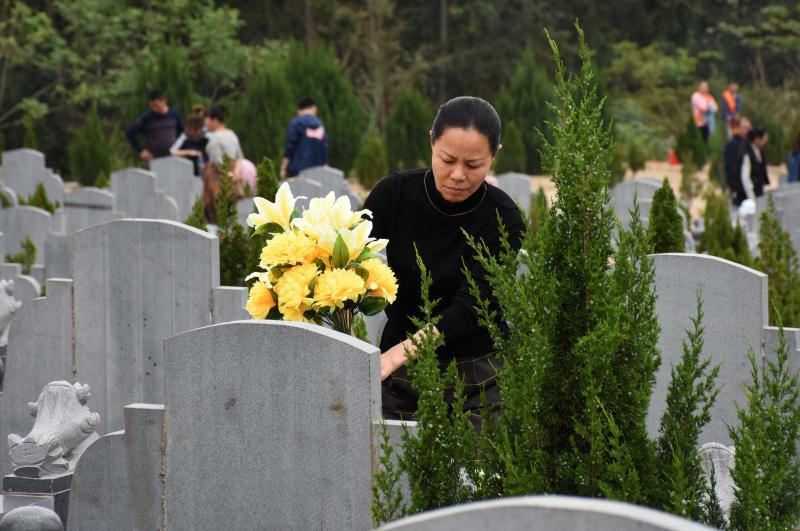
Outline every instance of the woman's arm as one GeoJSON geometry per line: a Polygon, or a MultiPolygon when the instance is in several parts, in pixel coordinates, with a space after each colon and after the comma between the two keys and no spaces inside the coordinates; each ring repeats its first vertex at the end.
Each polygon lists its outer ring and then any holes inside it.
{"type": "Polygon", "coordinates": [[[749,154],[745,153],[742,160],[740,175],[741,182],[746,195],[748,199],[755,200],[754,186],[751,177],[751,164],[749,154]]]}
{"type": "MultiPolygon", "coordinates": [[[[406,364],[407,361],[416,357],[417,353],[416,349],[411,339],[407,339],[402,342],[394,346],[382,354],[380,358],[380,373],[381,381],[383,381],[396,370],[400,367],[406,364]]],[[[425,332],[424,330],[420,330],[415,333],[415,339],[420,339],[425,332]]],[[[438,330],[435,326],[431,328],[430,332],[434,334],[440,334],[438,330]]]]}

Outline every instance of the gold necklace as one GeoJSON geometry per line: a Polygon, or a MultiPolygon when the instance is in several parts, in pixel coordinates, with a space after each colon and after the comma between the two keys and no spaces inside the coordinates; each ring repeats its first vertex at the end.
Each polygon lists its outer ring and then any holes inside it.
{"type": "Polygon", "coordinates": [[[429,202],[434,209],[443,215],[450,217],[456,217],[468,214],[476,210],[481,204],[486,195],[488,190],[487,185],[484,181],[482,184],[483,188],[483,194],[477,204],[471,209],[465,212],[454,214],[449,214],[443,211],[436,206],[431,197],[428,190],[427,185],[427,176],[433,170],[428,170],[425,175],[423,179],[423,183],[427,198],[428,198],[429,202]]]}

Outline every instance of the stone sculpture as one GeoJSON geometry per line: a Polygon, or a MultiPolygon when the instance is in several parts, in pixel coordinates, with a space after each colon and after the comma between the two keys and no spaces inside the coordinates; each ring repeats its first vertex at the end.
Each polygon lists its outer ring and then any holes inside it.
{"type": "Polygon", "coordinates": [[[5,357],[5,348],[8,342],[8,336],[11,322],[16,311],[22,306],[21,302],[14,299],[14,285],[13,280],[0,280],[0,390],[2,390],[2,383],[4,375],[5,357]]]}
{"type": "Polygon", "coordinates": [[[24,438],[13,433],[8,436],[11,460],[15,468],[15,475],[22,477],[39,477],[72,472],[75,464],[82,453],[91,443],[99,437],[95,430],[100,419],[99,413],[90,411],[86,404],[90,396],[89,385],[74,384],[64,381],[54,381],[46,385],[40,394],[36,403],[29,403],[30,412],[35,418],[34,426],[28,435],[24,438]]]}

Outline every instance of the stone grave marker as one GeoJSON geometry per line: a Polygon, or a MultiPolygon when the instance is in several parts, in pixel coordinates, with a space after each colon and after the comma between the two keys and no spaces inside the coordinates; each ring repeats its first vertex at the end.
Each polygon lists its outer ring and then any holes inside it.
{"type": "Polygon", "coordinates": [[[384,530],[423,531],[482,531],[488,529],[501,529],[505,531],[552,530],[635,531],[699,531],[712,529],[677,516],[632,504],[598,499],[551,495],[517,497],[470,503],[422,513],[393,522],[380,528],[384,530]]]}
{"type": "Polygon", "coordinates": [[[115,217],[113,210],[114,202],[114,195],[110,190],[90,187],[75,189],[65,195],[64,202],[65,232],[70,233],[94,225],[110,221],[115,217]]]}
{"type": "Polygon", "coordinates": [[[322,183],[314,179],[306,177],[294,177],[287,180],[294,197],[303,196],[303,199],[297,200],[296,207],[301,211],[308,207],[310,199],[317,197],[324,197],[322,183]]]}
{"type": "Polygon", "coordinates": [[[323,196],[332,191],[338,196],[346,193],[349,189],[344,174],[341,170],[327,166],[316,166],[304,170],[300,172],[299,177],[313,180],[319,182],[321,186],[323,196]]]}
{"type": "Polygon", "coordinates": [[[150,170],[155,173],[157,178],[157,187],[162,190],[167,196],[171,197],[176,201],[178,210],[178,221],[184,222],[189,216],[193,204],[197,198],[193,184],[201,179],[194,176],[193,164],[188,159],[180,157],[162,157],[151,160],[150,170]]]}
{"type": "Polygon", "coordinates": [[[38,297],[41,291],[41,285],[34,277],[27,275],[22,275],[21,270],[21,264],[15,263],[4,263],[0,265],[0,279],[14,282],[15,298],[24,303],[28,302],[38,297]]]}
{"type": "Polygon", "coordinates": [[[105,437],[89,448],[76,469],[69,520],[72,529],[95,528],[102,522],[121,522],[133,513],[141,529],[371,529],[371,481],[374,463],[373,437],[380,414],[379,350],[353,338],[314,325],[273,321],[239,321],[196,329],[164,340],[165,389],[163,410],[138,404],[125,408],[125,432],[105,437]],[[118,483],[126,483],[128,491],[109,492],[118,483]],[[131,411],[137,412],[138,422],[132,420],[131,411]]]}
{"type": "Polygon", "coordinates": [[[30,198],[39,183],[43,184],[49,200],[53,203],[59,202],[63,204],[64,189],[62,179],[45,166],[45,157],[41,152],[31,149],[23,148],[3,152],[2,163],[0,167],[0,177],[6,186],[14,190],[17,196],[26,199],[30,198]]]}
{"type": "Polygon", "coordinates": [[[652,437],[657,435],[661,416],[665,410],[671,367],[680,362],[685,332],[691,325],[690,320],[696,313],[696,292],[699,287],[703,298],[705,338],[702,356],[721,366],[718,382],[720,390],[717,400],[711,410],[712,420],[703,430],[700,442],[717,442],[731,444],[726,425],[735,425],[737,417],[734,403],[745,404],[744,390],[750,379],[748,347],[760,348],[764,328],[767,324],[767,278],[764,274],[723,259],[707,255],[672,253],[653,255],[655,267],[656,309],[661,330],[658,344],[662,358],[647,420],[648,431],[652,437]]]}
{"type": "Polygon", "coordinates": [[[51,233],[45,243],[45,264],[46,276],[53,278],[72,278],[72,253],[70,245],[70,235],[66,234],[51,233]]]}
{"type": "Polygon", "coordinates": [[[800,254],[800,184],[796,185],[788,185],[781,188],[773,193],[775,201],[778,219],[784,229],[789,232],[795,249],[800,254]]]}
{"type": "Polygon", "coordinates": [[[179,212],[177,202],[163,191],[157,187],[157,178],[155,173],[137,168],[130,168],[111,173],[111,189],[114,196],[114,210],[130,218],[163,219],[175,221],[184,221],[179,219],[179,212]]]}
{"type": "Polygon", "coordinates": [[[527,213],[529,212],[531,195],[531,181],[528,175],[517,173],[504,173],[496,176],[500,188],[505,192],[527,213]]]}
{"type": "Polygon", "coordinates": [[[734,499],[734,485],[731,473],[735,463],[735,448],[712,442],[703,444],[699,451],[701,462],[706,479],[710,481],[712,468],[713,468],[716,484],[716,493],[725,516],[729,517],[730,511],[730,507],[734,499]]]}
{"type": "Polygon", "coordinates": [[[22,250],[21,243],[27,237],[33,242],[36,248],[36,255],[35,264],[45,264],[45,244],[51,225],[51,213],[36,207],[26,206],[16,206],[0,210],[0,229],[4,236],[5,254],[16,254],[22,250]]]}
{"type": "Polygon", "coordinates": [[[255,206],[252,197],[248,197],[238,201],[236,205],[237,211],[237,218],[240,225],[247,227],[246,219],[249,215],[255,211],[255,206]]]}

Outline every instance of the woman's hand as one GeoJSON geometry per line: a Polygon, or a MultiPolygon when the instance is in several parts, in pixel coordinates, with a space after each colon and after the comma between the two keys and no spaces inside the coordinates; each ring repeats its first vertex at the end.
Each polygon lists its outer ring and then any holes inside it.
{"type": "Polygon", "coordinates": [[[406,356],[405,351],[406,341],[405,341],[396,345],[380,355],[380,373],[381,381],[383,381],[401,366],[405,364],[406,360],[406,356]]]}

